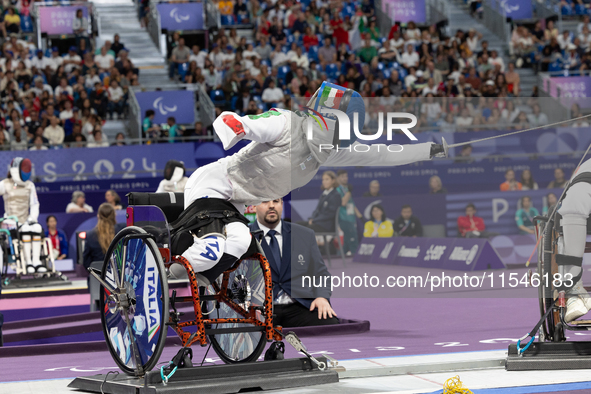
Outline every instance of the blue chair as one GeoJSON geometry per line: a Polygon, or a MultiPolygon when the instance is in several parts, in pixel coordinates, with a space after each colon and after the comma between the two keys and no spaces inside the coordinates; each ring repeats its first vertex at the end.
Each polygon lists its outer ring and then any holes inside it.
{"type": "Polygon", "coordinates": [[[182,82],[183,82],[188,71],[189,65],[189,63],[182,63],[178,65],[178,72],[182,82]]]}
{"type": "Polygon", "coordinates": [[[296,41],[295,36],[293,35],[288,35],[287,38],[287,43],[290,44],[296,41]]]}
{"type": "Polygon", "coordinates": [[[236,105],[240,97],[239,95],[236,95],[232,96],[230,105],[233,112],[234,111],[236,110],[236,105]]]}
{"type": "Polygon", "coordinates": [[[212,90],[210,94],[210,97],[215,106],[224,106],[226,103],[225,95],[222,89],[216,89],[216,90],[212,90]]]}
{"type": "Polygon", "coordinates": [[[32,19],[29,15],[19,17],[21,18],[21,31],[24,33],[29,33],[34,31],[34,29],[32,19]]]}
{"type": "Polygon", "coordinates": [[[282,51],[283,53],[287,53],[290,49],[290,44],[289,46],[287,45],[286,45],[282,47],[282,51]]]}
{"type": "Polygon", "coordinates": [[[278,78],[283,81],[285,81],[285,78],[287,74],[290,70],[289,66],[288,66],[285,65],[278,68],[278,78]]]}
{"type": "Polygon", "coordinates": [[[336,79],[339,72],[338,68],[336,64],[331,63],[326,66],[325,71],[327,75],[330,79],[336,79]]]}
{"type": "Polygon", "coordinates": [[[266,67],[271,67],[271,62],[269,60],[265,59],[264,59],[260,61],[261,65],[268,66],[266,67]]]}
{"type": "Polygon", "coordinates": [[[308,51],[308,59],[309,57],[310,61],[314,61],[318,62],[319,60],[318,52],[319,48],[316,46],[311,46],[308,51]]]}
{"type": "Polygon", "coordinates": [[[222,15],[221,18],[221,24],[224,25],[233,25],[234,23],[234,19],[232,15],[222,15]]]}
{"type": "Polygon", "coordinates": [[[382,70],[383,77],[387,79],[390,78],[391,74],[391,70],[389,69],[386,69],[382,70]]]}

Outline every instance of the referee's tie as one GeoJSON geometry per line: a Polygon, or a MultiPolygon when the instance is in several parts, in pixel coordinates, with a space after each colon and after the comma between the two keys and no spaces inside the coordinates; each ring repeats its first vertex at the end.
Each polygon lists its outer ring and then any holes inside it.
{"type": "MultiPolygon", "coordinates": [[[[269,247],[273,256],[277,270],[278,276],[280,275],[281,267],[281,255],[278,243],[278,241],[274,235],[278,233],[274,230],[270,230],[266,233],[270,238],[269,247]]],[[[278,285],[273,285],[273,299],[276,300],[279,293],[281,289],[278,285]]]]}

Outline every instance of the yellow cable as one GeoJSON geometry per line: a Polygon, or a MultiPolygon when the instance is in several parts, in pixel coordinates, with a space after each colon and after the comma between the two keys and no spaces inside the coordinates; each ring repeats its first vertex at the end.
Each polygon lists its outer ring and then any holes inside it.
{"type": "Polygon", "coordinates": [[[473,392],[463,386],[463,384],[460,380],[459,375],[448,379],[445,382],[443,388],[443,394],[473,394],[473,392]]]}

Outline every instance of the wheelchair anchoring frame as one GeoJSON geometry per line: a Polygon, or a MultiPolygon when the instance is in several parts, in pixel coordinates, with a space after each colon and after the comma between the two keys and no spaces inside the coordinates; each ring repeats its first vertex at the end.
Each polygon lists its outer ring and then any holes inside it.
{"type": "MultiPolygon", "coordinates": [[[[208,346],[207,335],[238,332],[264,331],[267,341],[281,340],[281,327],[273,327],[272,310],[272,280],[270,266],[265,256],[260,253],[255,253],[251,258],[259,261],[263,269],[265,283],[264,322],[257,318],[258,308],[251,308],[247,311],[227,296],[230,273],[236,270],[240,264],[240,260],[231,268],[223,273],[221,285],[216,282],[211,283],[216,293],[212,295],[200,296],[199,291],[199,285],[194,271],[188,260],[182,256],[174,256],[164,265],[168,268],[175,263],[181,264],[187,272],[191,288],[192,297],[175,297],[175,303],[187,303],[192,302],[195,314],[195,320],[178,322],[178,315],[170,313],[168,326],[173,328],[181,339],[183,347],[188,347],[198,342],[202,346],[208,346]],[[224,318],[204,319],[200,303],[205,300],[214,300],[224,303],[243,318],[224,318]],[[250,324],[254,327],[247,327],[220,329],[206,329],[205,326],[216,324],[250,324]],[[192,326],[197,326],[197,333],[191,338],[193,334],[183,329],[192,326]]],[[[160,252],[166,262],[170,253],[168,249],[160,248],[160,252]]]]}

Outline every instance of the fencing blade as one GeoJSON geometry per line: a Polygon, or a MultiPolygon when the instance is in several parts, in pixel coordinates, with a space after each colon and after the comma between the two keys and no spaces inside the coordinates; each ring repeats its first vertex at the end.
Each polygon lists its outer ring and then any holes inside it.
{"type": "Polygon", "coordinates": [[[454,148],[477,143],[510,136],[527,132],[534,131],[559,125],[591,117],[591,113],[577,118],[561,121],[546,125],[538,126],[522,130],[511,132],[504,134],[475,140],[459,143],[447,145],[446,143],[443,143],[444,147],[447,146],[447,149],[454,148]]]}

